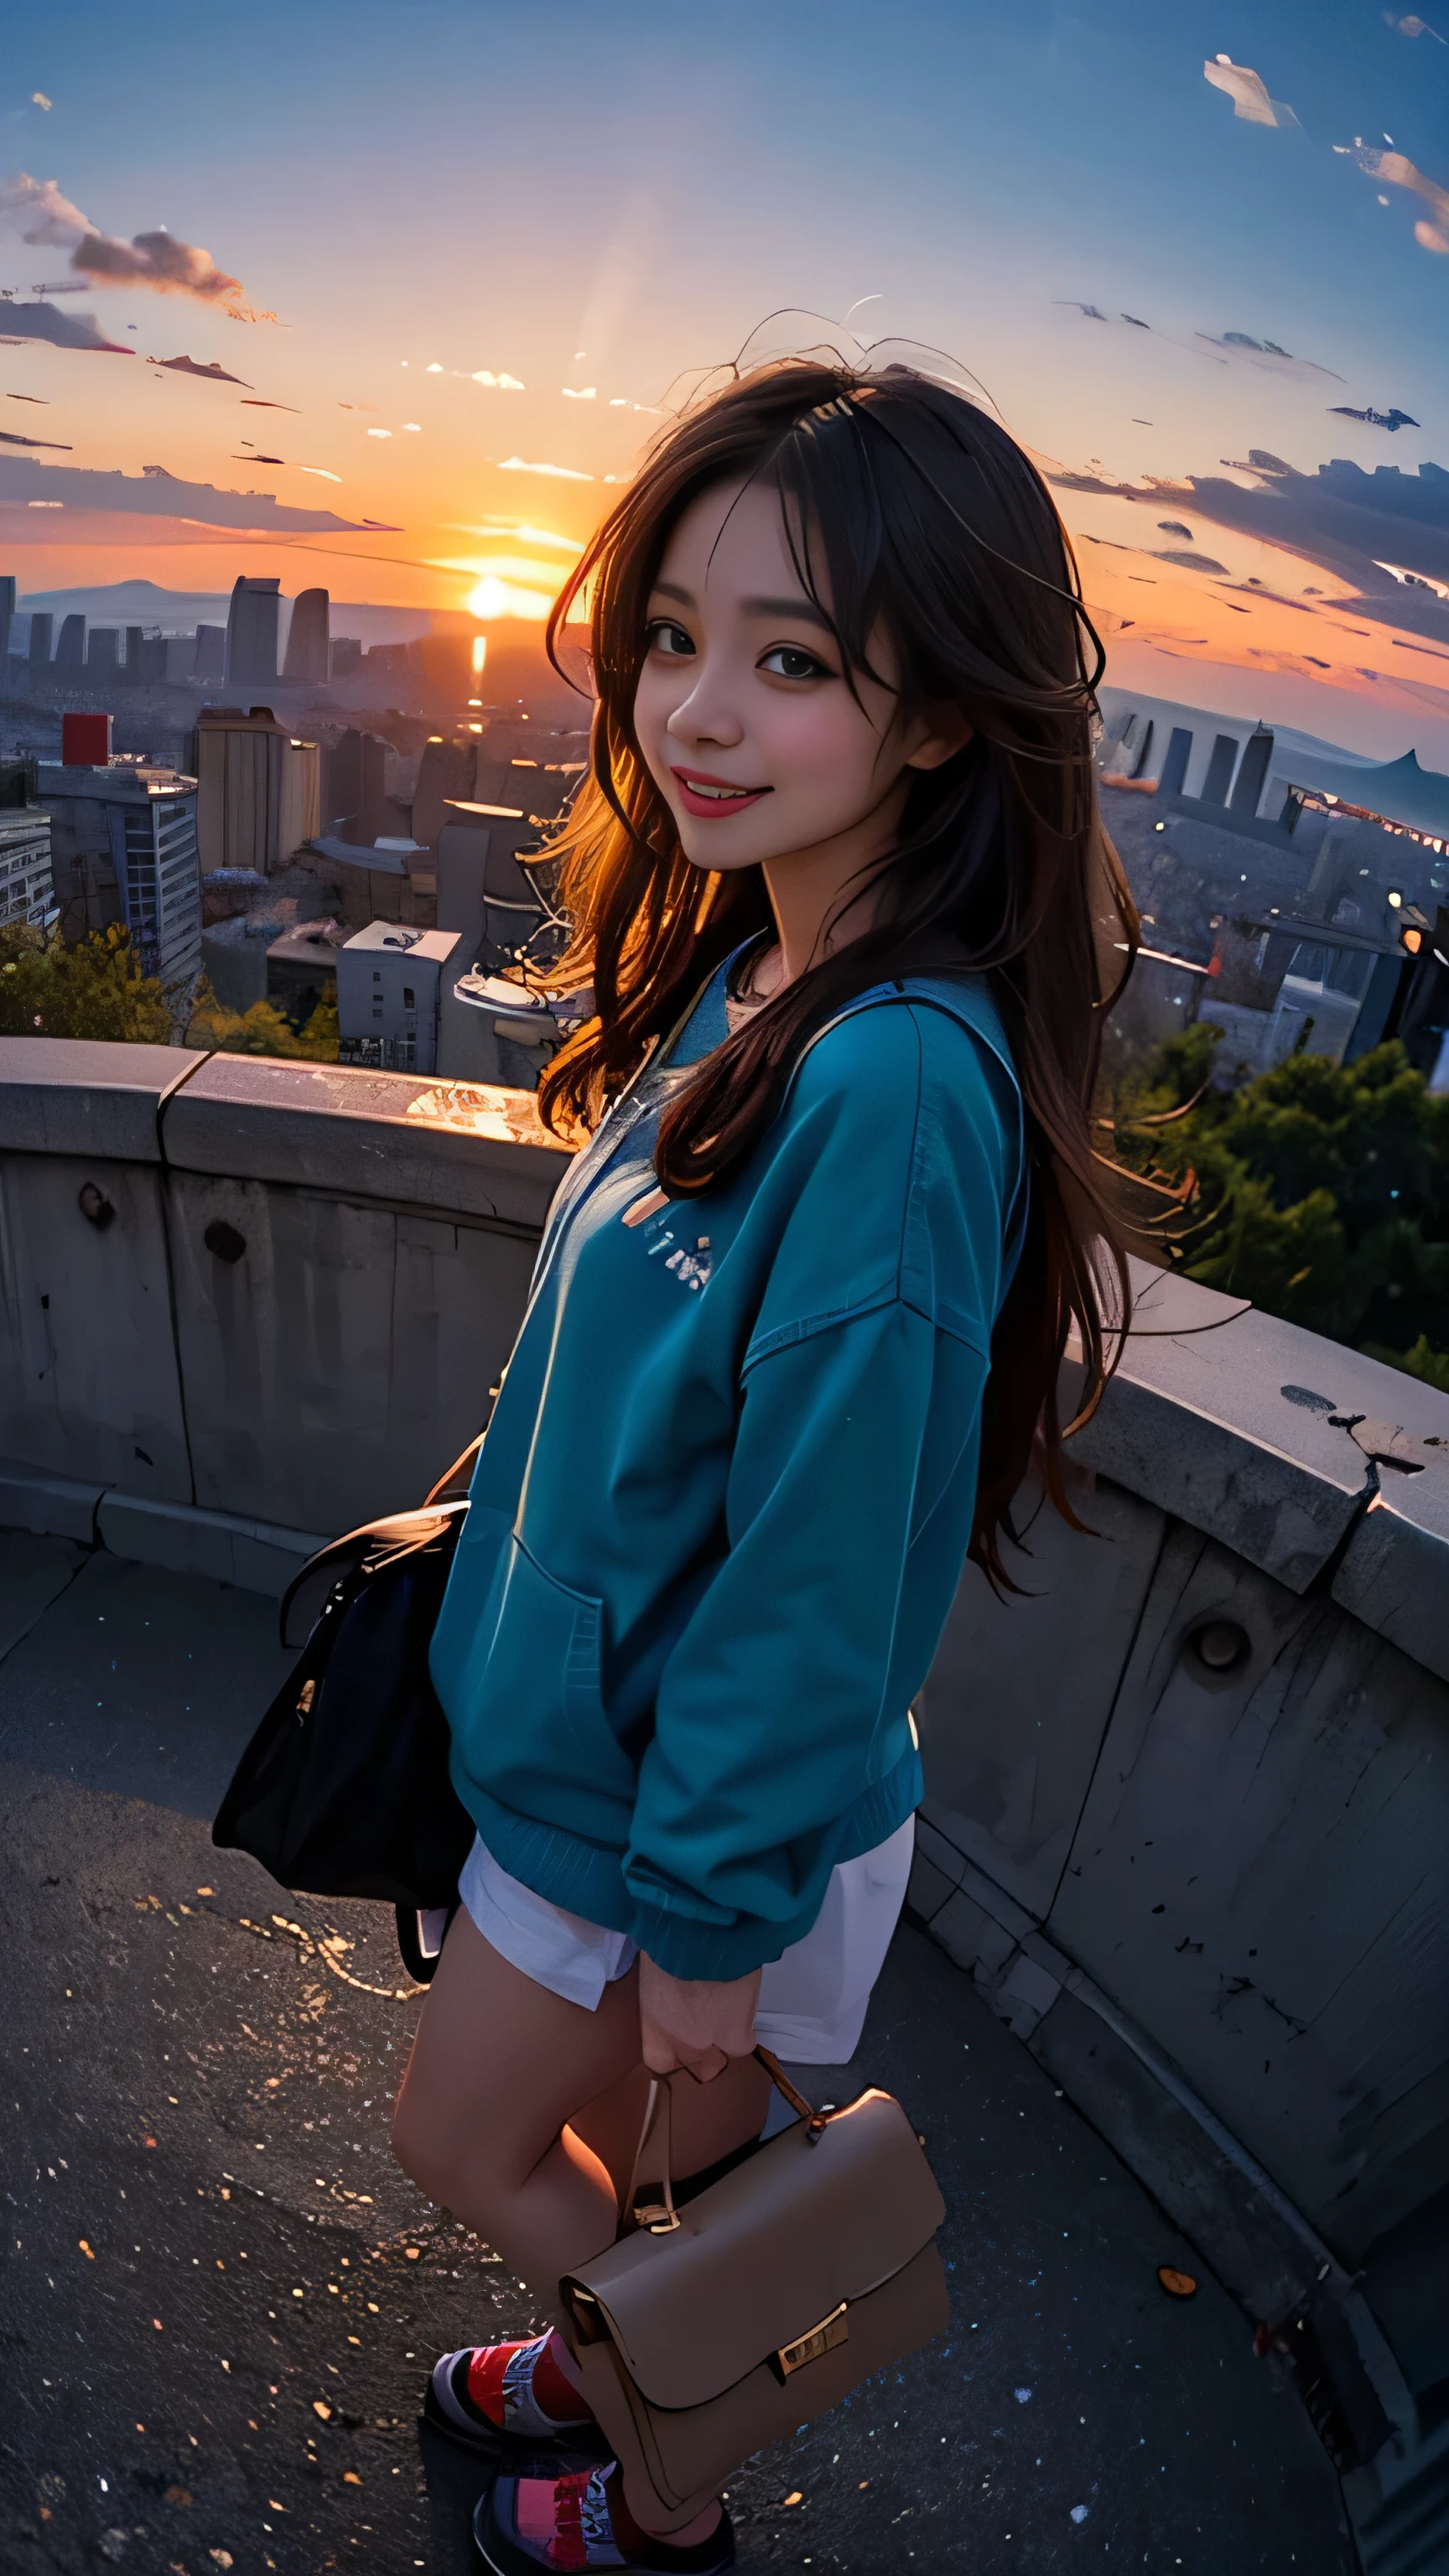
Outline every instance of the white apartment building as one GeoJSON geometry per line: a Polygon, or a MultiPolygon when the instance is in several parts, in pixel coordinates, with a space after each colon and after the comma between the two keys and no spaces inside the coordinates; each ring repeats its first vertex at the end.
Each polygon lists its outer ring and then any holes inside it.
{"type": "Polygon", "coordinates": [[[458,931],[421,931],[377,919],[348,940],[336,955],[340,1061],[391,1070],[427,1073],[436,1072],[442,977],[451,964],[454,973],[468,961],[461,955],[462,937],[458,931]]]}

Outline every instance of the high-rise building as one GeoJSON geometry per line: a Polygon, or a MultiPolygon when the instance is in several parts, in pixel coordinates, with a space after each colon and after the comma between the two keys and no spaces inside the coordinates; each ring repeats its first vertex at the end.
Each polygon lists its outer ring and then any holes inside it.
{"type": "Polygon", "coordinates": [[[114,676],[119,666],[119,651],[120,631],[113,627],[90,627],[86,641],[86,668],[98,674],[114,676]]]}
{"type": "Polygon", "coordinates": [[[49,666],[52,654],[53,619],[51,612],[33,611],[30,618],[29,660],[32,667],[49,666]]]}
{"type": "Polygon", "coordinates": [[[197,856],[195,779],[163,767],[118,758],[104,765],[40,764],[40,798],[51,814],[53,880],[63,933],[70,942],[119,920],[127,926],[142,970],[170,986],[182,984],[198,971],[201,949],[201,897],[197,856]]]}
{"type": "Polygon", "coordinates": [[[283,672],[285,679],[295,681],[325,681],[329,675],[329,592],[324,588],[311,588],[299,594],[293,605],[283,672]]]}
{"type": "Polygon", "coordinates": [[[17,585],[15,576],[0,576],[0,672],[3,672],[5,660],[9,652],[10,630],[16,607],[17,585]]]}
{"type": "Polygon", "coordinates": [[[440,736],[431,737],[421,752],[412,803],[413,837],[436,849],[440,832],[450,819],[449,801],[471,798],[474,793],[476,750],[474,740],[465,733],[450,740],[440,736]]]}
{"type": "Polygon", "coordinates": [[[143,655],[144,631],[140,625],[128,625],[124,631],[125,643],[124,662],[126,680],[134,685],[142,676],[141,667],[143,655]]]}
{"type": "Polygon", "coordinates": [[[353,637],[333,636],[330,642],[329,665],[331,678],[341,678],[354,675],[361,670],[363,656],[361,639],[353,637]]]}
{"type": "Polygon", "coordinates": [[[86,620],[83,614],[71,614],[63,617],[55,649],[55,669],[74,671],[83,669],[86,658],[86,620]]]}
{"type": "Polygon", "coordinates": [[[202,872],[243,866],[267,875],[279,869],[322,828],[319,745],[295,739],[269,708],[212,707],[202,708],[197,727],[198,833],[202,872]]]}
{"type": "Polygon", "coordinates": [[[36,771],[28,760],[0,762],[0,927],[21,923],[40,929],[51,929],[59,918],[53,893],[50,814],[30,801],[36,771]]]}
{"type": "Polygon", "coordinates": [[[379,738],[349,726],[327,755],[324,799],[327,828],[351,840],[370,843],[388,828],[385,771],[387,746],[379,738]]]}
{"type": "Polygon", "coordinates": [[[227,629],[203,623],[196,630],[193,676],[197,681],[225,680],[227,629]]]}
{"type": "Polygon", "coordinates": [[[280,595],[280,579],[241,577],[235,583],[231,599],[227,635],[227,680],[253,685],[274,683],[278,675],[277,656],[280,595]]]}

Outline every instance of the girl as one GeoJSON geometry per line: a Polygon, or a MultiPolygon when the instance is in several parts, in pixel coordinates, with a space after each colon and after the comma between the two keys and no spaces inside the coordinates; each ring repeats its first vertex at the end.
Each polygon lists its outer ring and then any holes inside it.
{"type": "MultiPolygon", "coordinates": [[[[1029,460],[982,408],[924,372],[804,359],[757,368],[672,424],[589,548],[552,616],[550,650],[583,583],[592,583],[592,771],[562,841],[572,980],[592,980],[596,1009],[539,1086],[544,1117],[590,1138],[556,1196],[522,1330],[489,1428],[431,1659],[454,1739],[454,1778],[479,1830],[395,2114],[402,2164],[556,2309],[559,2277],[613,2241],[651,2074],[672,2079],[677,2170],[694,2174],[748,2148],[766,2109],[756,2036],[798,2063],[848,2059],[903,1899],[922,1775],[911,1714],[968,1554],[1001,1583],[1012,1501],[1033,1462],[1062,1512],[1056,1374],[1075,1323],[1091,1406],[1104,1378],[1100,1256],[1127,1281],[1091,1158],[1088,1120],[1103,1002],[1095,933],[1135,938],[1135,915],[1094,806],[1090,729],[1101,659],[1056,510],[1029,460]]],[[[628,2491],[580,2400],[566,2345],[557,2334],[443,2357],[428,2407],[493,2465],[475,2529],[483,2562],[504,2576],[546,2566],[717,2571],[735,2555],[722,2507],[663,2537],[653,2498],[628,2491]]]]}

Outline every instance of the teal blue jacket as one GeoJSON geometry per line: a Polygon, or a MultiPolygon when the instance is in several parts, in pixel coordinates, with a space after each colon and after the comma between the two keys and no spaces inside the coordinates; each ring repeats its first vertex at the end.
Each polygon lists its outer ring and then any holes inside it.
{"type": "Polygon", "coordinates": [[[721,967],[681,1033],[622,1097],[561,1184],[540,1251],[529,1305],[484,1442],[430,1660],[453,1736],[453,1780],[494,1858],[526,1885],[584,1919],[627,1933],[657,1964],[685,1979],[733,1979],[778,1956],[813,1925],[832,1869],[888,1836],[918,1804],[923,1785],[910,1704],[924,1680],[961,1574],[973,1518],[983,1394],[993,1325],[1018,1242],[1025,1191],[1020,1097],[1008,1047],[983,981],[965,975],[882,986],[851,1002],[803,1053],[778,1116],[742,1167],[722,1185],[627,1223],[651,1191],[659,1107],[672,1082],[727,1034],[721,967]]]}

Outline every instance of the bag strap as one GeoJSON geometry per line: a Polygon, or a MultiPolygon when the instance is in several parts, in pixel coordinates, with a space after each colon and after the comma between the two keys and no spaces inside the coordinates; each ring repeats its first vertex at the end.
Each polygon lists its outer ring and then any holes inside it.
{"type": "Polygon", "coordinates": [[[425,1498],[424,1508],[448,1500],[466,1497],[485,1435],[480,1430],[461,1455],[431,1489],[425,1498]]]}
{"type": "MultiPolygon", "coordinates": [[[[651,2083],[640,2133],[623,2202],[622,2217],[657,2235],[672,2232],[681,2225],[672,2193],[672,2094],[670,2077],[653,2077],[651,2083]],[[661,2132],[662,2163],[658,2181],[660,2200],[639,2204],[636,2200],[644,2158],[657,2123],[661,2132]]],[[[759,2043],[752,2052],[791,2109],[805,2122],[807,2144],[817,2145],[828,2124],[829,2114],[814,2108],[785,2075],[774,2054],[759,2043]]]]}

